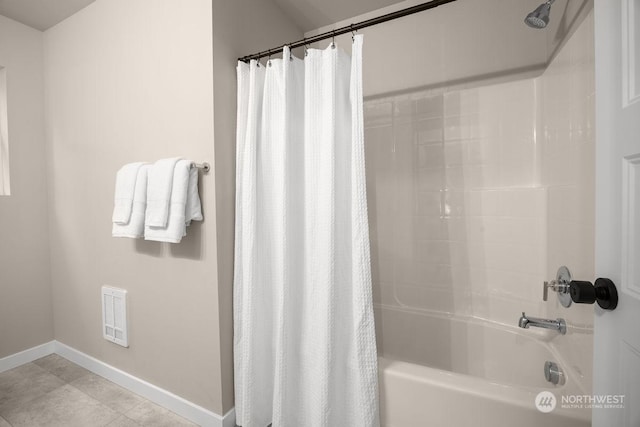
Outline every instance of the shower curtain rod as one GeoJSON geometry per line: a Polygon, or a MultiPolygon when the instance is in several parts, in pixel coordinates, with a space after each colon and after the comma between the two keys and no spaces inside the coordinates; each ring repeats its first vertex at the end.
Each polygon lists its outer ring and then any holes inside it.
{"type": "Polygon", "coordinates": [[[352,24],[311,37],[302,39],[292,43],[289,43],[264,51],[238,58],[239,61],[248,62],[253,59],[259,60],[260,58],[267,57],[280,53],[284,46],[289,46],[290,49],[300,47],[348,33],[357,31],[357,30],[413,14],[437,7],[457,0],[433,0],[428,2],[410,7],[373,18],[354,24],[352,24]]]}

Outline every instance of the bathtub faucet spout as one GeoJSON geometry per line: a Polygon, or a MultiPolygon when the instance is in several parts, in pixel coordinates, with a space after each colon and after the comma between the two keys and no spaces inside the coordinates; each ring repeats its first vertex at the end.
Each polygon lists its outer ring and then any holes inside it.
{"type": "Polygon", "coordinates": [[[530,326],[543,328],[548,329],[557,330],[561,334],[566,334],[566,323],[564,319],[559,318],[554,320],[548,319],[544,319],[532,317],[527,317],[523,311],[523,313],[519,320],[518,326],[521,328],[529,328],[530,326]]]}

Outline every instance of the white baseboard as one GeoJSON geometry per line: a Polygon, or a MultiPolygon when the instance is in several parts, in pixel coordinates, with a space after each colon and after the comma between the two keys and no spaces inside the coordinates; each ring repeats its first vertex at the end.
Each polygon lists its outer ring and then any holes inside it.
{"type": "Polygon", "coordinates": [[[96,374],[101,376],[167,409],[201,426],[208,427],[235,427],[235,414],[233,410],[223,416],[217,414],[168,391],[163,389],[114,367],[64,344],[56,341],[54,347],[57,354],[96,374]]]}
{"type": "Polygon", "coordinates": [[[46,343],[45,343],[0,359],[0,373],[1,373],[30,362],[53,353],[55,345],[55,341],[51,341],[46,343]]]}
{"type": "Polygon", "coordinates": [[[94,373],[107,379],[199,425],[205,427],[235,427],[235,413],[234,408],[223,416],[217,414],[170,392],[103,362],[95,358],[57,341],[52,341],[4,358],[0,359],[0,373],[45,356],[55,353],[94,373]]]}

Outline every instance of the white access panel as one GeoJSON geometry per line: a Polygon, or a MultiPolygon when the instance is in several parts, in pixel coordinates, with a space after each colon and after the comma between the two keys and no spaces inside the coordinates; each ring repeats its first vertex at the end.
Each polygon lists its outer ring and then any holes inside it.
{"type": "Polygon", "coordinates": [[[107,340],[124,347],[128,347],[127,324],[127,314],[126,299],[127,291],[107,286],[103,286],[102,291],[103,337],[107,340]]]}

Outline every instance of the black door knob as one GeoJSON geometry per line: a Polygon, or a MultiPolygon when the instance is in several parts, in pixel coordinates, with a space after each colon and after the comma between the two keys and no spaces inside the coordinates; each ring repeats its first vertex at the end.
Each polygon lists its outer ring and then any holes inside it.
{"type": "Polygon", "coordinates": [[[592,304],[596,301],[596,294],[594,285],[590,282],[586,281],[570,281],[570,294],[572,299],[575,303],[592,304]]]}
{"type": "Polygon", "coordinates": [[[600,278],[595,281],[595,285],[587,281],[571,281],[569,285],[571,298],[575,303],[592,304],[597,301],[598,305],[602,308],[608,310],[613,310],[617,307],[618,297],[617,290],[614,283],[610,279],[600,278]]]}

